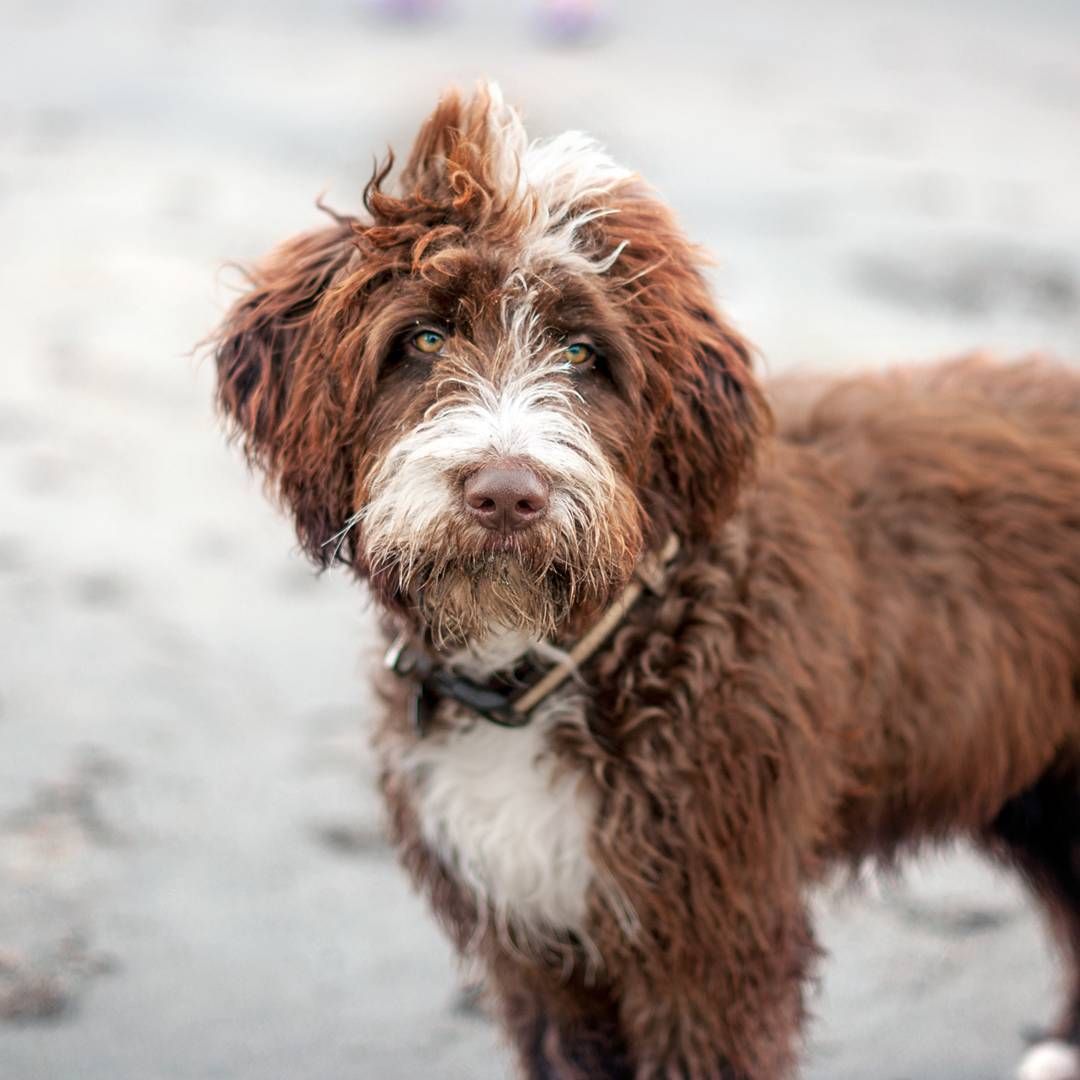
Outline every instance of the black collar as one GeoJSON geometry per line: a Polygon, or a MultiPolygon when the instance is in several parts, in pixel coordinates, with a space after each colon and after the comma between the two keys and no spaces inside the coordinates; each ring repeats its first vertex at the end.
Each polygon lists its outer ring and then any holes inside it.
{"type": "Polygon", "coordinates": [[[424,735],[439,701],[444,698],[456,701],[490,722],[507,727],[523,727],[529,722],[530,713],[515,711],[513,701],[544,672],[530,662],[519,665],[508,675],[497,673],[485,682],[479,682],[437,664],[428,651],[416,645],[403,633],[395,641],[386,655],[385,666],[395,674],[413,683],[410,705],[411,723],[416,733],[424,735]]]}

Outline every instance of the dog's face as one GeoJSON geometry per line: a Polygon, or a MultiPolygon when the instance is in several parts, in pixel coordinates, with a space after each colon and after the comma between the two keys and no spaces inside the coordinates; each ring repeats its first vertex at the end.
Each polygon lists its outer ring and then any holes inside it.
{"type": "Polygon", "coordinates": [[[767,418],[743,342],[716,316],[692,249],[650,190],[577,133],[529,145],[518,117],[490,88],[467,101],[448,95],[424,125],[401,177],[398,197],[382,191],[390,168],[379,170],[364,195],[370,220],[336,216],[334,225],[286,243],[251,274],[252,289],[230,312],[216,339],[220,402],[295,516],[302,545],[321,566],[340,558],[368,581],[380,601],[426,627],[439,644],[461,644],[512,629],[548,637],[599,608],[626,582],[643,550],[674,531],[686,542],[710,535],[728,512],[767,418]]]}

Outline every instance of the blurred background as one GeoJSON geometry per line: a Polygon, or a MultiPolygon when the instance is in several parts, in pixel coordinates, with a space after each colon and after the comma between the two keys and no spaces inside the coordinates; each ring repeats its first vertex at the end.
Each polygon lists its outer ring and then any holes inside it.
{"type": "MultiPolygon", "coordinates": [[[[190,355],[231,298],[222,264],[255,257],[286,235],[319,223],[314,198],[354,211],[374,156],[408,141],[446,83],[496,77],[539,135],[585,127],[656,184],[690,231],[717,255],[716,288],[732,318],[762,349],[765,370],[868,367],[985,346],[1007,353],[1039,348],[1080,359],[1080,5],[1073,0],[815,0],[609,2],[580,33],[527,0],[452,0],[407,20],[355,0],[161,0],[138,3],[3,0],[0,4],[0,975],[0,1077],[98,1080],[318,1078],[496,1080],[509,1071],[492,1029],[462,994],[450,953],[383,845],[366,740],[371,616],[361,592],[336,574],[315,578],[212,415],[212,366],[190,355]]],[[[1010,1076],[1027,1027],[1049,1020],[1055,976],[1043,938],[1016,885],[956,851],[920,862],[906,880],[828,891],[817,902],[830,959],[814,997],[806,1073],[813,1080],[994,1080],[1010,1076]]]]}

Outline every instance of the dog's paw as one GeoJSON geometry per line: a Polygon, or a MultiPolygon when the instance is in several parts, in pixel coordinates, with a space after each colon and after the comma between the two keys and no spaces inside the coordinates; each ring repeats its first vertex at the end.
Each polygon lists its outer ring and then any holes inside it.
{"type": "Polygon", "coordinates": [[[1051,1039],[1038,1043],[1030,1048],[1022,1060],[1017,1073],[1017,1080],[1080,1080],[1080,1049],[1064,1041],[1051,1039]]]}

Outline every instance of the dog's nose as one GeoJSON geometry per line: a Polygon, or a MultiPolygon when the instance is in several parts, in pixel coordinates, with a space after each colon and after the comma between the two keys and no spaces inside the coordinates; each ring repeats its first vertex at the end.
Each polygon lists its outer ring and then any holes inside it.
{"type": "Polygon", "coordinates": [[[467,511],[485,528],[506,534],[526,528],[540,519],[548,506],[548,489],[543,480],[531,469],[519,463],[494,463],[483,467],[469,477],[464,484],[463,496],[467,511]]]}

